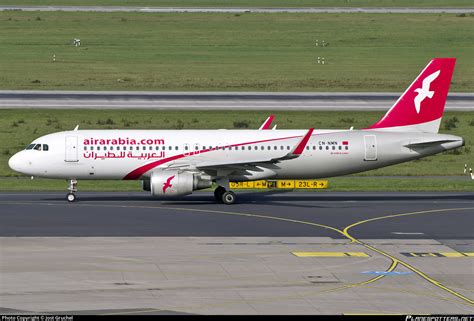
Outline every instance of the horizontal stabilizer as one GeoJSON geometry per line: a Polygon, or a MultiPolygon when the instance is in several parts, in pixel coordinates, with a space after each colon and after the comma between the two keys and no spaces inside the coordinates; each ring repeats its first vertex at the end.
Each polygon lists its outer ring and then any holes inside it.
{"type": "Polygon", "coordinates": [[[432,140],[416,142],[411,142],[407,144],[404,145],[404,146],[409,148],[414,147],[422,147],[432,145],[437,145],[445,143],[456,142],[459,140],[451,139],[444,139],[442,140],[432,140]]]}

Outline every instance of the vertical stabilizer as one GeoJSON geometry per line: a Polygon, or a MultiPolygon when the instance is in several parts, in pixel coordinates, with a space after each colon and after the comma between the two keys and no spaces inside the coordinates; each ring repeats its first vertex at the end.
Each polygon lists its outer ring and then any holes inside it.
{"type": "Polygon", "coordinates": [[[435,58],[427,65],[415,80],[401,96],[384,116],[384,117],[367,129],[387,130],[396,131],[409,131],[435,133],[438,132],[446,101],[456,60],[455,58],[435,58]]]}

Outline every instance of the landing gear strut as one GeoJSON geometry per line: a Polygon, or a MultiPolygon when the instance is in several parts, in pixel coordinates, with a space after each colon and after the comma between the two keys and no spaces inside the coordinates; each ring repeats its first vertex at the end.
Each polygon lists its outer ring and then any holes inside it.
{"type": "Polygon", "coordinates": [[[231,191],[227,191],[223,186],[219,186],[215,189],[214,194],[214,195],[217,201],[220,201],[224,203],[225,204],[231,204],[235,203],[236,199],[236,195],[235,193],[231,191]]]}
{"type": "Polygon", "coordinates": [[[76,197],[75,193],[77,192],[77,181],[76,179],[72,179],[70,180],[69,181],[69,186],[68,188],[69,192],[66,197],[66,198],[68,202],[72,202],[76,201],[76,197]]]}
{"type": "Polygon", "coordinates": [[[222,200],[222,196],[226,191],[226,190],[223,186],[219,186],[215,189],[214,193],[214,197],[215,197],[217,201],[221,201],[222,200]]]}

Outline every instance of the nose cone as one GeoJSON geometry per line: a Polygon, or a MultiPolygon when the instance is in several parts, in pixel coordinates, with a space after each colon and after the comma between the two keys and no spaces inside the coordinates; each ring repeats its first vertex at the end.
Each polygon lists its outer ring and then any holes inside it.
{"type": "Polygon", "coordinates": [[[24,157],[24,155],[22,155],[22,152],[19,152],[14,155],[9,159],[8,164],[11,169],[17,172],[21,172],[26,168],[25,164],[26,165],[24,157]]]}

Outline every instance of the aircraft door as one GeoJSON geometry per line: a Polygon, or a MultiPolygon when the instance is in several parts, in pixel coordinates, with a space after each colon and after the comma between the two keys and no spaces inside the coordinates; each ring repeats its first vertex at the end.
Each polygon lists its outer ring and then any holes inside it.
{"type": "Polygon", "coordinates": [[[78,140],[77,136],[67,136],[65,139],[65,161],[68,162],[78,162],[78,140]]]}
{"type": "Polygon", "coordinates": [[[376,161],[377,159],[377,147],[376,136],[374,135],[365,135],[364,138],[365,152],[365,156],[364,160],[369,161],[376,161]]]}

